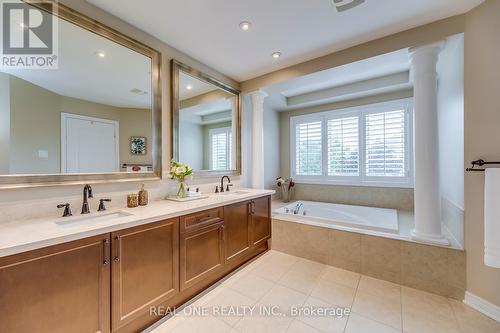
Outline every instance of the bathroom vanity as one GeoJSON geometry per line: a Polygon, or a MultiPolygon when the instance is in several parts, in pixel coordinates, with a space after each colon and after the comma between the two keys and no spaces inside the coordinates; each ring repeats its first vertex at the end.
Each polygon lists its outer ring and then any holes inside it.
{"type": "Polygon", "coordinates": [[[64,218],[19,222],[19,229],[4,227],[0,230],[0,309],[3,332],[138,332],[160,319],[160,306],[169,307],[179,306],[248,260],[267,250],[267,240],[271,237],[270,202],[271,191],[248,190],[241,194],[214,195],[207,199],[189,203],[153,202],[150,206],[109,221],[103,216],[99,223],[71,220],[64,225],[64,218]],[[42,231],[37,235],[35,231],[36,226],[42,231]]]}

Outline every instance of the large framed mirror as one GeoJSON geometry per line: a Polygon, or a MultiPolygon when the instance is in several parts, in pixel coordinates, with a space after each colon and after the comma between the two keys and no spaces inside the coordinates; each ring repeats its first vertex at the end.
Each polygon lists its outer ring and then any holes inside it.
{"type": "MultiPolygon", "coordinates": [[[[161,56],[159,52],[57,2],[58,1],[19,1],[17,10],[29,12],[24,18],[39,17],[41,22],[51,21],[52,51],[58,65],[48,68],[31,68],[11,66],[0,66],[0,184],[0,188],[5,188],[76,184],[88,182],[108,182],[159,179],[161,175],[161,105],[160,78],[161,56]]],[[[26,31],[33,24],[24,22],[22,14],[17,22],[10,22],[10,38],[27,36],[26,31]]],[[[29,31],[29,36],[39,38],[43,44],[47,31],[29,31]]]]}
{"type": "Polygon", "coordinates": [[[172,155],[173,159],[191,166],[198,177],[212,177],[224,175],[241,175],[241,112],[240,91],[210,76],[177,61],[172,59],[172,155]]]}

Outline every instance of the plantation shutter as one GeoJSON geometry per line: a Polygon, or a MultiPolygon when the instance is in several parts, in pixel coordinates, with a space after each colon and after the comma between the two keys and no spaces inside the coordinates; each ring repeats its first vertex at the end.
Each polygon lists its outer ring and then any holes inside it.
{"type": "Polygon", "coordinates": [[[315,122],[299,123],[295,127],[296,171],[296,175],[322,175],[322,121],[313,121],[315,122]]]}
{"type": "Polygon", "coordinates": [[[211,138],[211,152],[212,170],[228,170],[230,165],[231,157],[231,132],[227,130],[217,130],[212,133],[211,138]]]}
{"type": "Polygon", "coordinates": [[[328,175],[333,176],[359,176],[359,119],[358,115],[353,117],[349,117],[337,119],[331,119],[327,122],[328,162],[328,175]]]}
{"type": "Polygon", "coordinates": [[[405,110],[397,110],[395,111],[367,114],[365,120],[365,137],[366,143],[365,147],[366,159],[366,176],[389,177],[406,177],[405,162],[406,137],[405,128],[405,110]]]}

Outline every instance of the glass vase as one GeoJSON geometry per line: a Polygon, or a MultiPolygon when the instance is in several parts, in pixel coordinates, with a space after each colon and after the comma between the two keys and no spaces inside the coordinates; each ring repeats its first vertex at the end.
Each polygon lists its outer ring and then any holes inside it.
{"type": "Polygon", "coordinates": [[[179,185],[179,189],[177,193],[177,197],[180,198],[186,198],[187,194],[186,188],[187,186],[185,182],[180,182],[179,185]]]}

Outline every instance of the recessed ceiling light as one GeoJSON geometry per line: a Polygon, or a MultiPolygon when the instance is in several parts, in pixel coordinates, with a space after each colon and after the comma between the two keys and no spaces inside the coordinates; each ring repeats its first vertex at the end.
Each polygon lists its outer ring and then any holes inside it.
{"type": "Polygon", "coordinates": [[[247,21],[241,21],[239,25],[240,29],[244,31],[248,31],[250,29],[251,23],[247,21]]]}
{"type": "Polygon", "coordinates": [[[188,90],[192,90],[192,86],[191,85],[187,85],[186,88],[188,90]]]}
{"type": "Polygon", "coordinates": [[[281,54],[281,52],[274,52],[273,54],[272,52],[272,56],[275,60],[276,59],[280,58],[281,54]]]}
{"type": "Polygon", "coordinates": [[[103,52],[101,51],[97,51],[99,52],[96,52],[97,56],[101,58],[103,58],[107,55],[103,52]]]}

